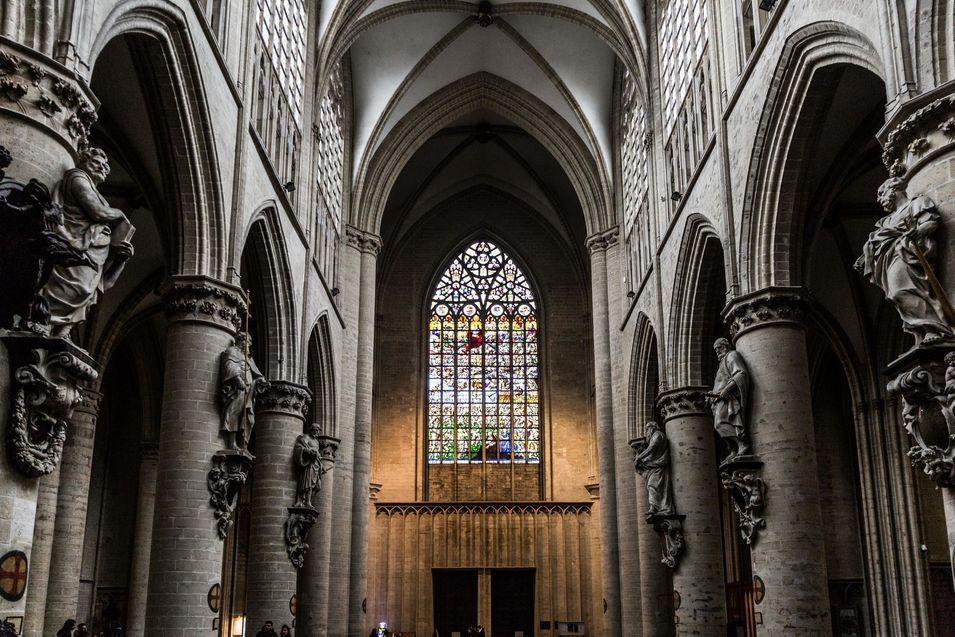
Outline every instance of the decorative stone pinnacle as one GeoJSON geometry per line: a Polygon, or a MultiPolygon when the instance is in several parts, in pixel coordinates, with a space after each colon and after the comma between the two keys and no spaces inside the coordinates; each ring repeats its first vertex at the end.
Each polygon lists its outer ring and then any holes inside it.
{"type": "Polygon", "coordinates": [[[777,324],[789,324],[801,327],[805,326],[805,316],[810,307],[812,296],[802,287],[768,287],[761,290],[737,297],[729,302],[723,313],[724,318],[730,327],[730,331],[734,339],[746,332],[765,326],[777,324]]]}

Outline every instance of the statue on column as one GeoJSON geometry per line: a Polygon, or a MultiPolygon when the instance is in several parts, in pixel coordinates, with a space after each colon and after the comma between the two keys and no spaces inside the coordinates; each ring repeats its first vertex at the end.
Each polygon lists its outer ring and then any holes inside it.
{"type": "Polygon", "coordinates": [[[91,147],[81,152],[79,166],[66,172],[53,195],[61,200],[64,213],[62,223],[54,230],[71,248],[87,257],[87,263],[78,267],[56,265],[40,294],[47,304],[52,326],[52,336],[68,338],[73,326],[85,320],[89,309],[96,303],[100,295],[114,285],[133,253],[131,241],[135,229],[121,210],[111,207],[97,189],[110,173],[105,153],[100,149],[91,147]]]}
{"type": "Polygon", "coordinates": [[[879,202],[888,214],[880,219],[864,245],[863,252],[854,266],[867,279],[882,289],[899,314],[905,331],[913,335],[917,346],[953,340],[953,330],[945,314],[951,307],[931,268],[936,243],[933,236],[940,223],[940,214],[934,201],[924,195],[909,199],[901,178],[893,177],[881,184],[878,193],[879,202]]]}
{"type": "Polygon", "coordinates": [[[318,423],[311,423],[308,431],[298,436],[295,442],[293,453],[294,460],[298,471],[298,480],[295,507],[312,507],[312,497],[316,489],[320,488],[320,484],[322,471],[320,442],[321,428],[318,423]]]}
{"type": "Polygon", "coordinates": [[[636,471],[643,476],[646,482],[648,493],[648,509],[646,515],[646,520],[651,521],[659,516],[670,516],[675,515],[670,475],[670,462],[669,441],[655,422],[648,422],[644,428],[645,441],[644,446],[637,455],[634,462],[636,471]]]}
{"type": "Polygon", "coordinates": [[[740,457],[749,454],[745,417],[750,381],[750,374],[744,359],[735,349],[727,338],[720,338],[715,341],[714,346],[719,362],[713,389],[706,397],[714,415],[714,425],[718,434],[730,446],[730,453],[722,464],[726,464],[740,457]]]}
{"type": "Polygon", "coordinates": [[[240,331],[234,339],[234,343],[223,352],[220,358],[220,393],[222,402],[220,431],[226,438],[229,449],[235,451],[246,450],[254,425],[254,398],[270,385],[254,362],[249,351],[248,335],[240,331]]]}

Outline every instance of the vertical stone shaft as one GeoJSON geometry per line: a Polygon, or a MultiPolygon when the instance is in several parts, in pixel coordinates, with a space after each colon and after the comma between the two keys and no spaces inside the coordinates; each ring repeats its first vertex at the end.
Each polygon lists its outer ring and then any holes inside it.
{"type": "Polygon", "coordinates": [[[211,625],[214,617],[207,604],[207,591],[221,579],[223,543],[218,534],[207,481],[213,454],[223,446],[219,433],[219,356],[230,344],[244,307],[240,289],[205,277],[175,276],[166,286],[166,310],[168,321],[164,390],[161,416],[157,492],[153,529],[146,619],[149,637],[192,637],[211,625]]]}
{"type": "Polygon", "coordinates": [[[295,503],[297,479],[292,457],[295,440],[304,430],[305,411],[310,403],[310,394],[307,388],[287,381],[272,381],[270,388],[258,398],[255,425],[255,450],[256,462],[251,496],[252,522],[249,545],[249,563],[255,566],[247,581],[247,624],[256,630],[267,621],[273,621],[277,630],[283,623],[291,626],[293,618],[289,602],[296,591],[297,573],[286,552],[284,524],[287,518],[287,508],[295,503]]]}
{"type": "Polygon", "coordinates": [[[373,388],[376,272],[377,255],[380,249],[380,240],[373,235],[367,234],[362,238],[361,251],[359,319],[358,326],[358,351],[356,369],[354,480],[353,486],[352,539],[349,634],[355,637],[364,637],[368,627],[362,625],[362,602],[366,595],[369,515],[369,501],[373,388]]]}
{"type": "Polygon", "coordinates": [[[67,436],[60,467],[60,483],[58,491],[53,546],[49,569],[49,581],[44,625],[47,630],[55,625],[57,631],[66,619],[77,617],[80,585],[80,574],[83,558],[89,492],[96,423],[102,395],[95,391],[85,390],[82,404],[76,408],[67,436]]]}
{"type": "Polygon", "coordinates": [[[764,464],[760,476],[768,486],[763,516],[767,527],[759,532],[752,551],[753,571],[765,584],[765,596],[759,606],[763,621],[761,630],[773,635],[831,635],[831,625],[825,552],[825,536],[819,501],[819,489],[805,332],[802,319],[806,303],[799,288],[770,288],[736,298],[728,312],[737,349],[748,364],[752,381],[748,424],[754,452],[764,464]]]}
{"type": "MultiPolygon", "coordinates": [[[[318,518],[308,537],[310,548],[305,557],[305,562],[299,573],[297,594],[298,604],[297,624],[299,637],[324,637],[328,634],[327,625],[327,611],[329,599],[330,547],[331,543],[332,483],[334,475],[329,467],[329,472],[321,478],[321,490],[313,495],[313,504],[319,512],[318,518]]],[[[326,436],[323,441],[338,441],[326,436]]]]}
{"type": "Polygon", "coordinates": [[[633,522],[638,528],[640,568],[640,593],[643,636],[668,637],[674,634],[674,627],[672,609],[672,588],[668,569],[662,562],[662,539],[652,526],[643,520],[649,505],[646,487],[636,489],[638,518],[633,522]]]}
{"type": "Polygon", "coordinates": [[[29,585],[26,597],[26,608],[23,627],[23,635],[45,635],[44,626],[50,567],[54,538],[57,502],[59,489],[60,469],[58,465],[54,472],[39,479],[36,514],[33,536],[33,546],[30,565],[29,585]]]}
{"type": "Polygon", "coordinates": [[[606,603],[605,630],[606,635],[621,635],[620,614],[620,587],[615,466],[615,446],[613,425],[611,349],[610,345],[607,276],[607,248],[616,241],[615,230],[588,238],[588,248],[591,254],[591,280],[594,341],[595,411],[597,430],[598,462],[600,489],[600,510],[602,534],[602,557],[603,597],[606,603]]]}
{"type": "Polygon", "coordinates": [[[129,593],[127,608],[126,633],[127,637],[144,637],[150,558],[156,496],[156,486],[158,467],[158,444],[154,442],[144,442],[142,448],[133,546],[135,547],[130,568],[129,593]]]}
{"type": "Polygon", "coordinates": [[[673,487],[677,512],[687,517],[683,524],[686,549],[673,576],[673,587],[682,600],[676,612],[676,631],[678,635],[723,636],[726,630],[725,582],[722,547],[717,462],[712,414],[706,402],[707,387],[687,387],[666,392],[660,396],[658,403],[670,442],[673,487]]]}

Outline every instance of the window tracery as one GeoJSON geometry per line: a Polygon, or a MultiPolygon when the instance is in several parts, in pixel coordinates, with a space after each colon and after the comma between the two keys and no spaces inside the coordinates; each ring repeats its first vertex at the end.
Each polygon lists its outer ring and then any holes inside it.
{"type": "Polygon", "coordinates": [[[649,133],[646,111],[637,94],[636,82],[629,72],[624,72],[622,81],[621,133],[621,164],[622,192],[627,246],[629,290],[634,291],[649,269],[651,245],[650,211],[648,204],[648,161],[649,133]]]}
{"type": "Polygon", "coordinates": [[[345,143],[343,121],[343,98],[344,88],[340,61],[332,71],[326,91],[320,102],[318,122],[316,128],[318,155],[318,192],[319,206],[318,215],[319,235],[318,258],[327,281],[334,285],[337,275],[338,249],[341,233],[345,143]]]}
{"type": "Polygon", "coordinates": [[[512,258],[489,240],[475,241],[452,260],[440,278],[431,300],[429,326],[429,351],[427,452],[429,464],[496,463],[540,463],[540,406],[537,302],[526,276],[512,258]]]}

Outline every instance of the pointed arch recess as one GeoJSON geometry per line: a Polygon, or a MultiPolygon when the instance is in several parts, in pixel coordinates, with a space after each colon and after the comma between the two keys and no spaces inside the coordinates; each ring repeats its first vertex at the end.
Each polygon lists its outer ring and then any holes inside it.
{"type": "Polygon", "coordinates": [[[628,420],[629,438],[634,439],[641,435],[643,424],[655,419],[657,396],[659,392],[659,359],[656,334],[650,319],[641,311],[636,318],[636,326],[632,350],[629,399],[629,410],[630,416],[628,420]]]}
{"type": "Polygon", "coordinates": [[[794,285],[799,274],[794,271],[799,251],[789,249],[801,224],[801,216],[797,214],[796,192],[788,180],[796,178],[807,140],[798,138],[799,123],[808,107],[804,99],[819,71],[839,64],[860,67],[885,80],[884,67],[877,50],[864,35],[842,23],[823,21],[806,26],[791,35],[783,48],[767,95],[755,138],[742,206],[739,258],[742,293],[774,285],[794,285]]]}
{"type": "Polygon", "coordinates": [[[323,314],[317,320],[311,332],[308,343],[306,370],[307,384],[312,393],[313,398],[310,414],[311,422],[319,424],[323,434],[335,437],[338,431],[336,409],[337,405],[333,351],[328,314],[323,314]]]}

